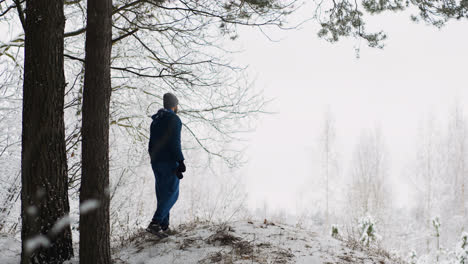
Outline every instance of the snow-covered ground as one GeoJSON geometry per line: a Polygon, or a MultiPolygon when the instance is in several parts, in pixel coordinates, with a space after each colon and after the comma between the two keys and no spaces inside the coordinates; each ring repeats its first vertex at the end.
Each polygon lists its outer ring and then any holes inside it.
{"type": "Polygon", "coordinates": [[[21,246],[21,242],[15,238],[4,234],[0,234],[0,263],[5,264],[16,264],[20,262],[21,246]]]}
{"type": "MultiPolygon", "coordinates": [[[[205,223],[181,225],[174,230],[175,234],[167,238],[159,239],[143,230],[137,233],[122,246],[113,248],[113,262],[119,264],[153,264],[179,263],[184,264],[197,263],[290,263],[307,264],[322,263],[326,264],[337,263],[397,263],[382,255],[365,252],[351,248],[343,242],[326,235],[319,235],[319,232],[309,231],[284,225],[267,222],[238,221],[229,224],[217,225],[205,223]]],[[[20,241],[10,237],[0,235],[0,263],[5,264],[19,263],[20,247],[20,241]]],[[[78,257],[68,263],[78,263],[78,257]]]]}
{"type": "Polygon", "coordinates": [[[163,263],[292,263],[304,264],[325,263],[392,263],[396,262],[375,254],[370,257],[369,253],[351,249],[342,242],[331,237],[321,235],[317,232],[307,231],[289,226],[270,223],[256,223],[248,221],[241,221],[223,225],[216,225],[204,224],[180,226],[176,234],[168,238],[160,240],[142,230],[123,247],[115,250],[113,256],[116,263],[150,264],[163,263]]]}

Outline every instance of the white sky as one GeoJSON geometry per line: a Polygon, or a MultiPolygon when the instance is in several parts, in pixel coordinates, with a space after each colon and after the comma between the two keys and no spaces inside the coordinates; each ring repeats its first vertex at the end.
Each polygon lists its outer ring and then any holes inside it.
{"type": "MultiPolygon", "coordinates": [[[[298,194],[310,188],[310,177],[318,177],[317,171],[312,171],[309,164],[313,157],[325,109],[329,106],[335,117],[338,137],[344,164],[349,162],[349,155],[361,131],[379,125],[385,138],[391,157],[390,164],[392,177],[401,177],[403,168],[410,160],[419,123],[431,112],[438,116],[445,116],[457,97],[463,105],[468,99],[468,38],[466,22],[454,22],[439,30],[423,23],[417,24],[410,21],[408,14],[391,14],[372,18],[368,23],[369,28],[383,29],[388,36],[384,50],[370,49],[361,41],[361,59],[356,59],[354,47],[359,42],[353,39],[343,40],[333,45],[316,37],[318,26],[312,21],[297,31],[275,32],[270,34],[281,42],[271,42],[256,30],[241,30],[239,42],[245,51],[235,58],[239,63],[250,65],[250,70],[256,77],[256,87],[264,90],[266,98],[277,98],[268,110],[280,112],[275,115],[263,116],[254,134],[247,154],[251,162],[244,169],[251,207],[262,207],[264,201],[272,208],[293,208],[298,201],[298,194]]],[[[398,204],[405,205],[410,190],[404,185],[399,185],[398,204]]]]}

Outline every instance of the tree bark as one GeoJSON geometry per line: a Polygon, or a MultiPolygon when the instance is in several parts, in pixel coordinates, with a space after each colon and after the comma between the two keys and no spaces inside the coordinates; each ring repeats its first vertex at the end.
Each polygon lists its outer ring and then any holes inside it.
{"type": "Polygon", "coordinates": [[[60,263],[73,257],[72,239],[70,226],[65,220],[65,225],[58,229],[52,229],[55,223],[69,214],[67,164],[65,141],[64,114],[64,98],[65,84],[63,56],[65,19],[63,10],[64,0],[26,0],[24,79],[23,90],[22,149],[21,176],[22,183],[21,196],[21,206],[22,228],[21,232],[22,244],[21,263],[60,263]],[[40,248],[34,241],[42,241],[40,248]]]}
{"type": "Polygon", "coordinates": [[[90,211],[80,210],[80,263],[97,263],[104,264],[111,263],[110,249],[109,196],[109,108],[111,91],[110,70],[110,62],[112,35],[111,21],[112,5],[112,0],[88,0],[86,40],[85,49],[85,75],[83,97],[82,142],[82,172],[80,198],[81,205],[90,202],[98,206],[90,211]]]}

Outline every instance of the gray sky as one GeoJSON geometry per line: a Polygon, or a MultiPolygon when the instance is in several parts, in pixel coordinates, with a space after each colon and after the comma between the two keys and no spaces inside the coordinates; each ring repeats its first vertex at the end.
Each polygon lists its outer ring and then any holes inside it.
{"type": "MultiPolygon", "coordinates": [[[[422,24],[410,22],[408,14],[390,14],[371,18],[368,23],[368,29],[383,29],[389,37],[383,50],[369,48],[362,41],[360,60],[355,57],[354,46],[359,45],[359,41],[354,39],[343,40],[334,45],[317,38],[316,33],[318,28],[312,21],[297,31],[275,32],[270,34],[281,42],[271,42],[256,30],[242,30],[238,41],[245,51],[235,57],[237,62],[250,65],[250,71],[256,78],[256,87],[263,90],[267,98],[277,98],[268,109],[279,113],[275,115],[263,116],[252,139],[248,154],[251,162],[244,169],[250,198],[249,202],[252,207],[262,207],[264,200],[273,208],[293,208],[298,201],[298,193],[313,189],[309,178],[318,176],[316,170],[311,170],[309,162],[313,160],[325,110],[328,105],[334,115],[343,164],[349,163],[350,153],[362,130],[380,126],[389,150],[391,173],[395,183],[405,167],[410,161],[419,125],[430,113],[444,118],[457,97],[464,105],[468,96],[467,72],[468,52],[468,36],[465,32],[468,27],[466,22],[452,22],[441,30],[422,24]]],[[[410,191],[405,184],[398,184],[397,204],[404,205],[410,191]]]]}

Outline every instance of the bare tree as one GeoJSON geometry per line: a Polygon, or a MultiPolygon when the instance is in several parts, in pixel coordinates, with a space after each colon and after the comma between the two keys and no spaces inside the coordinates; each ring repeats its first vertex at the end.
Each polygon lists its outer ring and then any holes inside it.
{"type": "Polygon", "coordinates": [[[21,234],[22,244],[21,263],[61,263],[73,257],[71,230],[67,220],[69,211],[67,173],[67,164],[65,144],[64,110],[64,92],[65,86],[63,53],[64,47],[64,34],[65,18],[63,10],[63,1],[30,0],[26,2],[26,18],[20,5],[20,1],[15,1],[25,32],[23,101],[21,173],[22,177],[21,202],[22,230],[21,234]]]}
{"type": "MultiPolygon", "coordinates": [[[[262,33],[264,27],[277,27],[285,29],[284,22],[286,16],[298,8],[295,0],[284,1],[142,1],[116,0],[112,11],[114,28],[112,63],[114,96],[111,105],[111,125],[120,127],[127,133],[126,138],[139,142],[146,141],[148,117],[152,115],[161,100],[160,95],[169,89],[182,99],[181,115],[185,118],[187,137],[191,143],[189,148],[201,148],[211,157],[217,157],[222,159],[232,167],[242,163],[241,150],[229,147],[227,143],[240,139],[243,133],[252,128],[251,119],[264,111],[265,101],[260,92],[255,92],[244,74],[244,67],[235,66],[228,57],[233,51],[225,49],[225,42],[237,39],[237,27],[243,26],[258,27],[262,33]],[[211,137],[205,138],[202,134],[210,133],[211,137]]],[[[80,129],[73,125],[80,121],[83,79],[84,43],[86,8],[83,1],[65,2],[66,16],[70,31],[65,33],[65,39],[67,79],[69,83],[66,94],[67,126],[67,149],[79,151],[80,129]]],[[[11,11],[22,7],[23,1],[6,0],[1,2],[4,12],[0,15],[0,19],[14,20],[22,16],[12,17],[11,11]]],[[[1,46],[9,52],[0,53],[4,56],[23,48],[23,38],[21,34],[13,37],[10,42],[1,46]]],[[[70,172],[72,186],[76,186],[79,174],[78,165],[79,157],[68,154],[71,161],[70,172]]]]}
{"type": "MultiPolygon", "coordinates": [[[[214,159],[224,161],[228,166],[235,167],[243,163],[242,147],[234,147],[232,143],[240,141],[253,126],[255,118],[264,111],[266,101],[260,92],[255,90],[245,75],[244,68],[234,65],[229,58],[231,51],[224,49],[225,41],[232,41],[228,36],[234,36],[237,26],[278,27],[289,9],[294,10],[292,6],[267,5],[261,11],[256,4],[246,4],[242,6],[233,6],[228,10],[219,2],[206,1],[140,2],[115,1],[113,16],[114,39],[112,49],[112,100],[110,105],[111,143],[111,169],[117,173],[111,174],[110,185],[113,192],[119,194],[114,196],[115,203],[111,202],[111,207],[128,205],[131,200],[123,197],[128,195],[121,186],[134,184],[135,167],[147,162],[146,148],[148,136],[150,117],[162,104],[162,94],[169,90],[180,98],[180,115],[184,122],[183,137],[185,151],[202,151],[207,157],[202,165],[191,162],[191,166],[210,165],[214,159]]],[[[65,39],[68,44],[67,63],[74,72],[81,74],[83,51],[79,45],[71,44],[82,39],[83,29],[78,27],[65,39]]],[[[78,83],[70,93],[78,102],[69,108],[80,114],[80,77],[78,83]]],[[[80,2],[67,7],[73,15],[70,19],[82,20],[80,2]]],[[[76,129],[76,136],[70,137],[72,142],[76,142],[81,138],[79,129],[76,129]]],[[[78,170],[75,176],[71,182],[78,182],[80,174],[78,170]]],[[[79,168],[79,160],[75,157],[75,165],[70,168],[79,168]]],[[[115,217],[112,221],[120,220],[115,217]]]]}
{"type": "MultiPolygon", "coordinates": [[[[435,202],[440,196],[440,187],[441,157],[440,134],[436,127],[436,120],[434,114],[429,114],[427,118],[421,124],[417,142],[416,173],[413,177],[413,188],[419,192],[421,198],[420,203],[418,206],[423,208],[422,219],[417,219],[425,224],[425,233],[429,233],[432,228],[431,219],[437,214],[438,206],[435,202]]],[[[430,250],[431,236],[427,234],[426,241],[426,247],[428,251],[430,250]]]]}
{"type": "Polygon", "coordinates": [[[112,25],[112,0],[89,0],[87,7],[87,22],[86,39],[85,72],[83,95],[82,151],[82,172],[80,192],[80,204],[94,202],[98,206],[92,211],[80,210],[80,263],[111,263],[110,249],[109,196],[109,109],[111,93],[110,62],[111,57],[112,25]]]}
{"type": "Polygon", "coordinates": [[[369,132],[362,133],[360,138],[356,146],[352,161],[352,179],[350,191],[351,209],[355,212],[355,216],[359,217],[367,213],[381,217],[383,212],[388,206],[389,198],[388,179],[388,155],[383,138],[379,128],[377,128],[369,132]]]}
{"type": "MultiPolygon", "coordinates": [[[[286,29],[284,22],[287,15],[297,9],[295,0],[283,1],[140,1],[116,0],[112,11],[113,29],[111,64],[113,97],[110,103],[111,151],[111,168],[117,173],[111,173],[112,193],[116,193],[115,188],[129,182],[135,171],[134,167],[139,166],[147,158],[145,148],[148,134],[149,118],[162,103],[161,94],[169,90],[176,94],[181,100],[181,115],[185,126],[184,145],[187,150],[201,150],[207,155],[207,165],[214,159],[222,159],[228,166],[235,167],[246,161],[242,155],[243,148],[235,147],[231,143],[241,141],[245,133],[253,128],[255,118],[264,111],[266,101],[260,91],[255,91],[243,67],[233,64],[230,57],[235,50],[226,50],[226,43],[236,41],[238,27],[256,27],[261,34],[265,28],[272,27],[286,29]]],[[[65,73],[68,84],[65,91],[66,148],[69,161],[69,185],[72,195],[77,194],[81,175],[81,123],[84,77],[86,18],[87,8],[84,1],[65,1],[64,6],[68,32],[64,33],[65,43],[65,73]]],[[[24,14],[11,12],[24,9],[25,1],[7,0],[1,2],[0,22],[10,23],[12,38],[5,43],[0,43],[1,58],[9,61],[15,72],[22,72],[24,36],[18,28],[24,20],[24,14]]],[[[124,192],[118,192],[117,197],[124,192]]]]}
{"type": "MultiPolygon", "coordinates": [[[[136,141],[146,141],[149,118],[161,104],[161,94],[169,89],[181,99],[181,109],[180,114],[183,118],[188,141],[192,143],[188,148],[200,148],[210,156],[220,158],[230,165],[235,166],[242,162],[238,150],[227,147],[227,143],[238,140],[245,131],[251,128],[250,119],[263,111],[265,102],[260,93],[254,92],[250,84],[245,81],[244,68],[234,65],[229,58],[230,51],[224,48],[226,41],[237,38],[237,26],[267,27],[272,26],[281,27],[285,16],[294,9],[293,1],[282,2],[278,1],[191,1],[114,1],[113,24],[114,31],[112,60],[113,82],[113,100],[111,104],[111,124],[122,128],[136,141]],[[210,137],[201,136],[210,133],[210,137]]],[[[66,58],[78,63],[77,68],[82,61],[83,49],[70,45],[66,58]]],[[[77,2],[69,6],[72,20],[82,21],[84,17],[81,4],[77,2]]],[[[68,41],[74,43],[82,38],[85,27],[78,27],[65,35],[68,41]]]]}
{"type": "MultiPolygon", "coordinates": [[[[7,232],[14,232],[22,225],[18,223],[15,211],[20,206],[21,184],[21,146],[22,142],[21,137],[22,125],[21,114],[22,116],[23,60],[18,58],[23,56],[24,51],[14,48],[10,48],[2,43],[0,43],[0,169],[0,181],[5,184],[0,184],[0,231],[7,232]]],[[[5,26],[4,19],[17,16],[15,12],[10,12],[4,16],[0,16],[0,25],[5,26]]],[[[22,31],[22,26],[17,30],[22,31]]],[[[5,3],[0,3],[2,7],[5,3]]]]}
{"type": "Polygon", "coordinates": [[[451,189],[450,193],[453,193],[453,203],[456,208],[453,213],[461,216],[461,219],[466,219],[466,192],[465,188],[466,184],[466,180],[468,173],[468,141],[467,120],[460,102],[456,101],[450,116],[448,128],[447,149],[446,161],[447,176],[450,177],[451,189]]]}
{"type": "Polygon", "coordinates": [[[0,165],[1,169],[0,180],[0,205],[0,231],[8,232],[16,229],[17,217],[12,214],[15,203],[18,201],[21,193],[21,174],[18,168],[20,166],[21,154],[18,150],[21,144],[20,127],[21,120],[18,120],[14,117],[21,111],[21,107],[12,95],[7,91],[9,87],[1,87],[8,85],[8,78],[4,79],[2,74],[0,74],[0,82],[5,81],[0,87],[3,96],[0,99],[0,107],[3,111],[0,111],[0,136],[0,165]]]}
{"type": "Polygon", "coordinates": [[[329,226],[329,215],[330,186],[330,180],[333,180],[334,173],[336,168],[336,159],[335,142],[336,136],[335,125],[335,121],[332,113],[329,107],[324,116],[324,121],[322,130],[320,143],[321,147],[322,159],[323,175],[325,182],[325,190],[326,212],[325,210],[326,218],[326,225],[329,226]]]}

